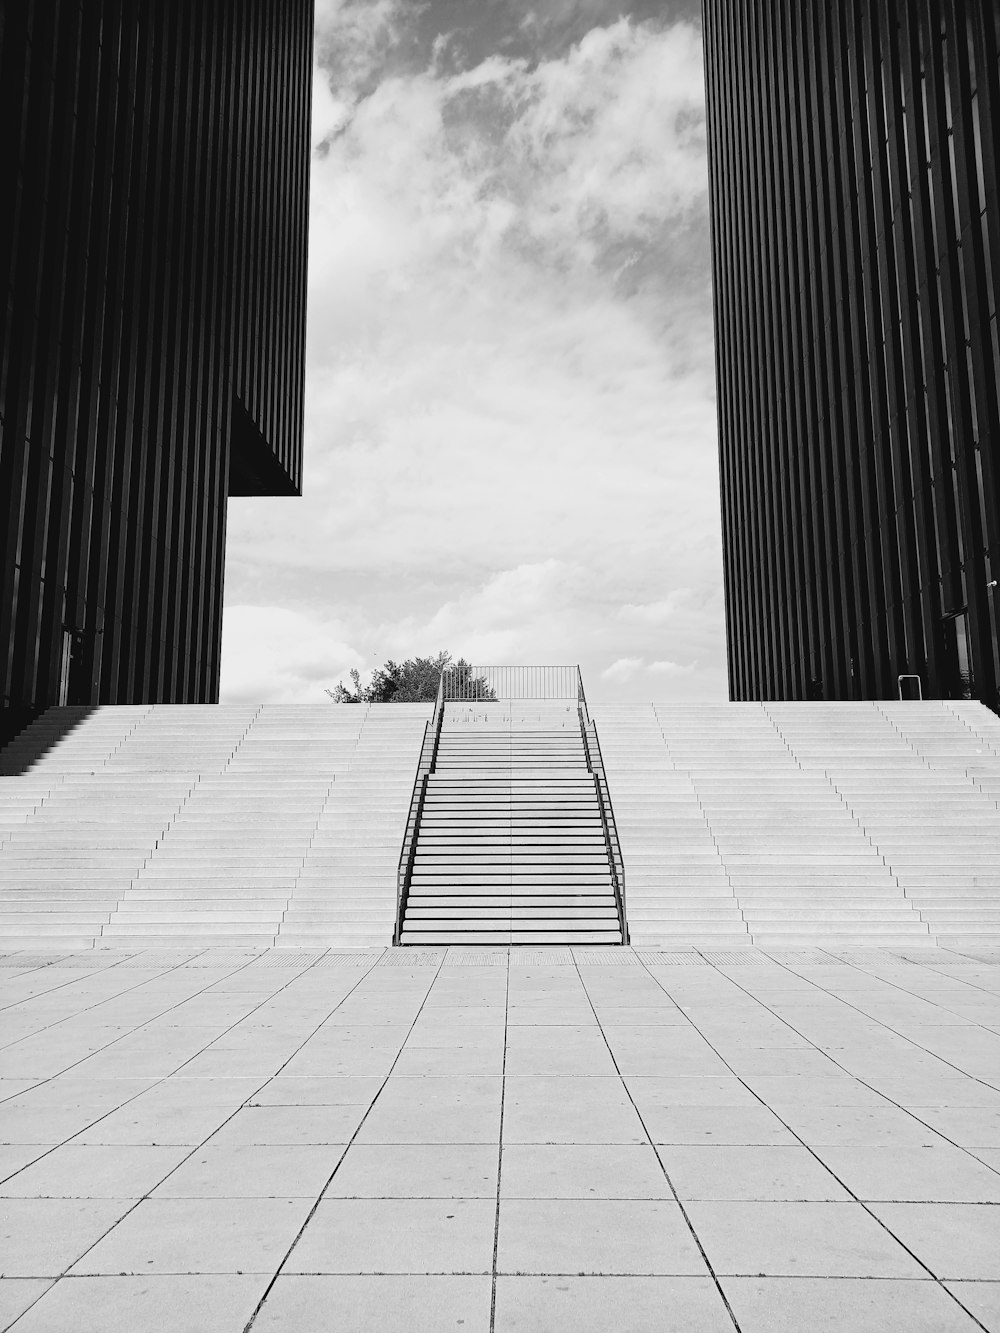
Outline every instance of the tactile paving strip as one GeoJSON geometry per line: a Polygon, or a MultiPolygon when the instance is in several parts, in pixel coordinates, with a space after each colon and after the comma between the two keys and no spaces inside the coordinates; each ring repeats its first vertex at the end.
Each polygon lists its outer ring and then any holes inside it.
{"type": "Polygon", "coordinates": [[[54,965],[60,969],[103,970],[113,967],[123,965],[124,961],[132,956],[128,955],[121,956],[89,952],[59,959],[54,965]]]}
{"type": "Polygon", "coordinates": [[[691,952],[637,951],[635,956],[639,961],[648,966],[670,966],[683,965],[708,966],[706,960],[699,954],[691,952]]]}
{"type": "Polygon", "coordinates": [[[510,948],[510,962],[512,966],[574,966],[574,961],[572,954],[569,949],[553,947],[542,949],[534,949],[521,946],[510,948]]]}
{"type": "Polygon", "coordinates": [[[801,950],[778,951],[770,950],[766,951],[768,956],[778,964],[793,965],[821,964],[840,961],[818,949],[805,949],[801,950]]]}
{"type": "Polygon", "coordinates": [[[379,959],[384,951],[373,952],[357,951],[343,951],[330,950],[319,959],[315,966],[319,968],[338,967],[367,967],[375,964],[379,959]]]}
{"type": "Polygon", "coordinates": [[[445,958],[444,950],[434,952],[410,948],[388,949],[379,961],[378,966],[414,967],[419,966],[439,966],[445,958]]]}
{"type": "Polygon", "coordinates": [[[59,954],[12,954],[0,959],[0,967],[25,968],[37,968],[50,966],[72,955],[59,954]]]}
{"type": "Polygon", "coordinates": [[[944,964],[957,965],[973,963],[974,960],[964,955],[950,950],[931,947],[931,948],[908,951],[893,951],[894,957],[915,964],[944,964]]]}
{"type": "Polygon", "coordinates": [[[305,968],[314,964],[326,954],[327,950],[310,950],[293,948],[271,951],[258,958],[251,966],[255,970],[263,968],[305,968]]]}
{"type": "Polygon", "coordinates": [[[446,960],[446,966],[508,966],[508,953],[507,949],[485,950],[477,950],[463,947],[449,949],[446,960]]]}
{"type": "Polygon", "coordinates": [[[158,952],[152,951],[131,955],[117,955],[121,960],[117,965],[122,967],[137,968],[147,968],[153,970],[192,965],[204,954],[206,950],[190,950],[181,952],[158,952]]]}
{"type": "Polygon", "coordinates": [[[704,952],[703,956],[709,964],[716,966],[755,966],[772,967],[776,965],[770,957],[754,950],[721,952],[704,952]]]}
{"type": "Polygon", "coordinates": [[[631,949],[612,946],[605,949],[594,949],[590,950],[574,949],[574,957],[577,964],[584,966],[639,966],[640,962],[631,949]]]}
{"type": "Polygon", "coordinates": [[[831,958],[836,961],[857,965],[882,966],[909,966],[907,957],[876,948],[853,950],[831,950],[831,958]]]}
{"type": "MultiPolygon", "coordinates": [[[[222,949],[209,948],[208,950],[193,957],[184,965],[194,968],[204,968],[237,969],[251,963],[262,955],[260,950],[238,952],[222,949]]],[[[137,960],[133,965],[144,966],[137,960]]]]}

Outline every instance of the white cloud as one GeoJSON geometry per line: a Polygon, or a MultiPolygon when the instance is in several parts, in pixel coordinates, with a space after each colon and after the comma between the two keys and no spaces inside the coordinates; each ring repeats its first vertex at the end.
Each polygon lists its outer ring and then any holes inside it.
{"type": "Polygon", "coordinates": [[[691,675],[696,671],[699,663],[695,662],[683,665],[667,660],[651,662],[647,669],[651,674],[669,677],[691,675]]]}
{"type": "Polygon", "coordinates": [[[629,681],[642,670],[644,663],[641,658],[622,658],[615,661],[601,672],[601,678],[617,684],[629,681]]]}
{"type": "Polygon", "coordinates": [[[362,659],[342,640],[342,628],[303,613],[277,606],[226,606],[223,621],[223,645],[224,673],[221,703],[253,702],[300,703],[325,701],[324,689],[346,675],[362,659]]]}
{"type": "Polygon", "coordinates": [[[652,680],[716,696],[723,690],[721,573],[708,274],[691,283],[689,238],[704,232],[706,221],[701,58],[696,29],[619,23],[593,30],[577,49],[534,66],[496,56],[460,76],[429,70],[369,83],[381,57],[401,39],[400,2],[321,4],[319,48],[337,70],[337,84],[317,70],[317,140],[326,144],[313,166],[304,498],[231,500],[226,593],[238,605],[227,613],[223,689],[247,698],[316,690],[318,662],[330,662],[330,684],[350,666],[448,649],[484,660],[574,661],[618,691],[649,690],[652,680]],[[252,662],[254,636],[228,627],[258,611],[264,625],[282,605],[300,626],[252,662]],[[691,674],[614,671],[620,661],[707,663],[691,674]]]}

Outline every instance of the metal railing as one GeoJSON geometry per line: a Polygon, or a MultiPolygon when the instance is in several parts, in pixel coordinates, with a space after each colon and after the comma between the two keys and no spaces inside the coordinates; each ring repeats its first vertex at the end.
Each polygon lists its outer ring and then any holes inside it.
{"type": "Polygon", "coordinates": [[[579,667],[481,667],[462,663],[459,669],[448,668],[441,674],[432,719],[425,727],[397,872],[397,900],[394,945],[400,945],[417,845],[417,837],[430,774],[435,768],[446,701],[464,701],[549,699],[557,701],[576,700],[587,767],[594,779],[623,944],[628,944],[624,867],[596,726],[590,718],[579,667]]]}
{"type": "MultiPolygon", "coordinates": [[[[900,674],[897,678],[897,683],[898,695],[900,700],[904,700],[904,682],[916,681],[916,700],[923,700],[922,687],[922,680],[920,676],[916,674],[908,673],[906,674],[900,674]]],[[[911,694],[907,696],[911,699],[915,696],[911,694]]]]}
{"type": "Polygon", "coordinates": [[[472,665],[461,662],[448,667],[443,674],[443,697],[445,701],[472,702],[476,701],[571,700],[578,698],[579,666],[494,666],[472,665]]]}
{"type": "Polygon", "coordinates": [[[593,774],[611,874],[623,945],[629,944],[625,891],[624,864],[617,832],[596,725],[590,718],[583,685],[582,674],[577,667],[577,697],[581,731],[588,770],[593,774]]]}
{"type": "Polygon", "coordinates": [[[426,724],[410,803],[406,827],[397,870],[397,894],[396,919],[393,944],[400,945],[416,850],[418,829],[426,795],[428,777],[435,767],[444,710],[443,703],[443,675],[439,685],[431,720],[426,724]]]}

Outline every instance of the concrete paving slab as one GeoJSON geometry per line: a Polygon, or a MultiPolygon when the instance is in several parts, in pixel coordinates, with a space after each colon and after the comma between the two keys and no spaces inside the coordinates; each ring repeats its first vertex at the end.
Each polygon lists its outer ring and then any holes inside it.
{"type": "MultiPolygon", "coordinates": [[[[681,1217],[672,1181],[727,1294],[738,1291],[746,1327],[888,1328],[899,1309],[912,1327],[949,1328],[973,1309],[987,1328],[1000,1279],[1000,1203],[953,1201],[992,1198],[1000,1164],[1000,1091],[980,1073],[935,1074],[939,1036],[983,1029],[996,1014],[1000,967],[895,958],[779,965],[748,947],[739,966],[720,949],[647,968],[633,950],[579,967],[570,950],[526,950],[486,964],[442,966],[444,950],[366,955],[365,967],[314,967],[316,952],[176,955],[169,975],[122,960],[104,969],[34,966],[55,983],[13,988],[21,1049],[53,1061],[48,1077],[0,1086],[0,1138],[43,1128],[40,1144],[12,1142],[2,1151],[20,1243],[35,1235],[25,1283],[73,1268],[74,1276],[11,1293],[14,1308],[45,1293],[18,1328],[126,1327],[129,1311],[155,1310],[154,1286],[177,1304],[154,1328],[242,1327],[267,1289],[271,1291],[252,1327],[438,1328],[465,1319],[469,1328],[636,1327],[712,1329],[730,1316],[686,1224],[669,1242],[650,1216],[681,1217]],[[166,1077],[138,1076],[127,1060],[78,1059],[100,1038],[141,1061],[177,1059],[166,1077]],[[266,1053],[257,1067],[214,1066],[201,1057],[266,1053]],[[402,1236],[405,1275],[376,1269],[396,1254],[402,1236]],[[317,1208],[287,1266],[282,1261],[313,1207],[317,1208]],[[207,1279],[233,1283],[229,1306],[207,1279]],[[502,1243],[497,1277],[492,1244],[498,1221],[502,1243]],[[517,1059],[531,1059],[535,1074],[514,1073],[517,1059]],[[504,1245],[525,1268],[504,1269],[504,1245]],[[46,1197],[54,1187],[81,1197],[46,1197]]],[[[963,1051],[982,1055],[991,1045],[966,1039],[963,1051]]]]}
{"type": "Polygon", "coordinates": [[[630,1333],[728,1333],[734,1327],[718,1290],[708,1277],[653,1277],[561,1276],[501,1276],[497,1279],[495,1333],[542,1333],[546,1330],[566,1328],[581,1333],[603,1333],[612,1328],[628,1329],[630,1333]]]}
{"type": "Polygon", "coordinates": [[[65,1143],[3,1181],[0,1187],[0,1197],[7,1198],[134,1200],[151,1191],[187,1154],[187,1148],[142,1146],[92,1146],[65,1143]]]}
{"type": "Polygon", "coordinates": [[[979,1281],[969,1282],[950,1282],[943,1284],[951,1294],[992,1333],[1000,1328],[1000,1282],[979,1281]]]}
{"type": "Polygon", "coordinates": [[[689,1216],[716,1274],[729,1275],[895,1278],[917,1278],[926,1271],[860,1204],[852,1202],[726,1202],[693,1202],[687,1205],[689,1216]]]}
{"type": "Polygon", "coordinates": [[[882,1333],[893,1328],[911,1330],[915,1333],[960,1333],[980,1327],[947,1291],[930,1280],[896,1280],[724,1277],[721,1284],[736,1316],[741,1333],[799,1333],[806,1328],[812,1333],[882,1333]]]}
{"type": "Polygon", "coordinates": [[[0,1245],[4,1277],[58,1277],[114,1227],[133,1206],[133,1202],[121,1200],[33,1198],[6,1198],[0,1210],[0,1245]]]}
{"type": "Polygon", "coordinates": [[[259,1300],[261,1278],[240,1276],[146,1275],[134,1277],[113,1276],[96,1278],[66,1277],[49,1289],[16,1326],[30,1333],[80,1333],[82,1309],[88,1311],[89,1326],[107,1333],[133,1333],[138,1329],[155,1328],[158,1333],[195,1333],[210,1328],[215,1333],[241,1333],[259,1300]]]}
{"type": "Polygon", "coordinates": [[[190,1154],[152,1191],[152,1198],[204,1199],[208,1198],[249,1199],[288,1197],[316,1199],[337,1167],[347,1145],[311,1145],[261,1144],[230,1146],[212,1139],[190,1154]]]}
{"type": "Polygon", "coordinates": [[[767,1108],[760,1105],[745,1107],[721,1106],[702,1106],[687,1103],[674,1106],[656,1106],[642,1111],[644,1126],[654,1144],[661,1145],[724,1145],[752,1147],[794,1145],[797,1141],[783,1121],[767,1108]]]}
{"type": "Polygon", "coordinates": [[[244,1199],[186,1199],[150,1198],[143,1200],[110,1232],[72,1266],[75,1275],[238,1273],[273,1274],[307,1217],[311,1201],[297,1198],[256,1198],[250,1207],[244,1199]]]}
{"type": "Polygon", "coordinates": [[[835,1106],[801,1105],[783,1108],[783,1118],[791,1130],[805,1143],[821,1153],[824,1146],[865,1147],[885,1146],[901,1150],[931,1146],[942,1142],[941,1137],[923,1122],[929,1117],[922,1110],[909,1114],[901,1108],[886,1103],[875,1106],[835,1106]]]}
{"type": "MultiPolygon", "coordinates": [[[[0,1280],[0,1327],[6,1329],[37,1301],[53,1283],[50,1279],[4,1278],[0,1280]]],[[[74,1329],[79,1329],[79,1314],[77,1313],[74,1329]]]]}
{"type": "Polygon", "coordinates": [[[229,1148],[258,1145],[321,1145],[344,1144],[350,1140],[368,1109],[366,1104],[342,1104],[334,1106],[315,1105],[301,1106],[251,1106],[240,1109],[222,1125],[212,1139],[213,1144],[229,1148]]]}
{"type": "Polygon", "coordinates": [[[503,1199],[668,1199],[673,1197],[659,1160],[650,1146],[637,1144],[506,1144],[503,1151],[503,1172],[500,1191],[503,1199]]]}
{"type": "Polygon", "coordinates": [[[1000,1204],[1000,1174],[962,1149],[946,1143],[906,1148],[893,1143],[874,1147],[827,1147],[815,1149],[818,1156],[857,1198],[866,1201],[920,1201],[990,1204],[1000,1204]]]}
{"type": "Polygon", "coordinates": [[[659,1150],[663,1168],[681,1201],[708,1200],[759,1201],[847,1201],[851,1195],[807,1148],[791,1146],[740,1146],[664,1145],[659,1150]]]}
{"type": "Polygon", "coordinates": [[[504,1110],[504,1141],[512,1143],[593,1143],[624,1144],[649,1142],[642,1123],[620,1080],[608,1077],[548,1078],[537,1076],[508,1076],[505,1081],[504,1110]]]}
{"type": "Polygon", "coordinates": [[[282,1073],[266,1082],[259,1090],[252,1092],[247,1103],[250,1106],[306,1106],[313,1105],[332,1106],[358,1104],[369,1105],[385,1081],[378,1077],[345,1076],[323,1077],[292,1076],[282,1073]]]}
{"type": "Polygon", "coordinates": [[[492,1281],[489,1274],[477,1276],[410,1275],[321,1275],[279,1275],[254,1323],[254,1333],[284,1333],[293,1329],[298,1333],[329,1333],[330,1329],[371,1330],[380,1333],[414,1333],[418,1330],[448,1329],[462,1326],[470,1330],[489,1330],[491,1321],[492,1281]]]}
{"type": "Polygon", "coordinates": [[[497,1260],[498,1272],[508,1274],[706,1275],[708,1270],[679,1206],[672,1200],[542,1199],[505,1198],[501,1200],[497,1260]]]}
{"type": "Polygon", "coordinates": [[[989,1205],[938,1203],[892,1203],[871,1205],[872,1212],[940,1280],[962,1279],[1000,1281],[1000,1208],[989,1205]]]}
{"type": "Polygon", "coordinates": [[[331,1198],[319,1202],[284,1268],[289,1273],[488,1273],[492,1270],[496,1208],[495,1199],[373,1199],[331,1198]]]}
{"type": "Polygon", "coordinates": [[[500,1148],[491,1144],[371,1144],[355,1143],[348,1150],[327,1192],[329,1197],[360,1198],[420,1198],[433,1199],[466,1198],[496,1198],[500,1148]]]}

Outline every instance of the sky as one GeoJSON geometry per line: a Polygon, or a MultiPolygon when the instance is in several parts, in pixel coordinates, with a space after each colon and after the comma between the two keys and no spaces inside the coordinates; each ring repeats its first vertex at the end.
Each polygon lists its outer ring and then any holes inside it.
{"type": "Polygon", "coordinates": [[[221,702],[317,702],[350,671],[446,650],[479,664],[581,663],[588,698],[628,701],[726,698],[703,79],[697,0],[317,0],[303,496],[230,499],[223,632],[221,702]]]}

